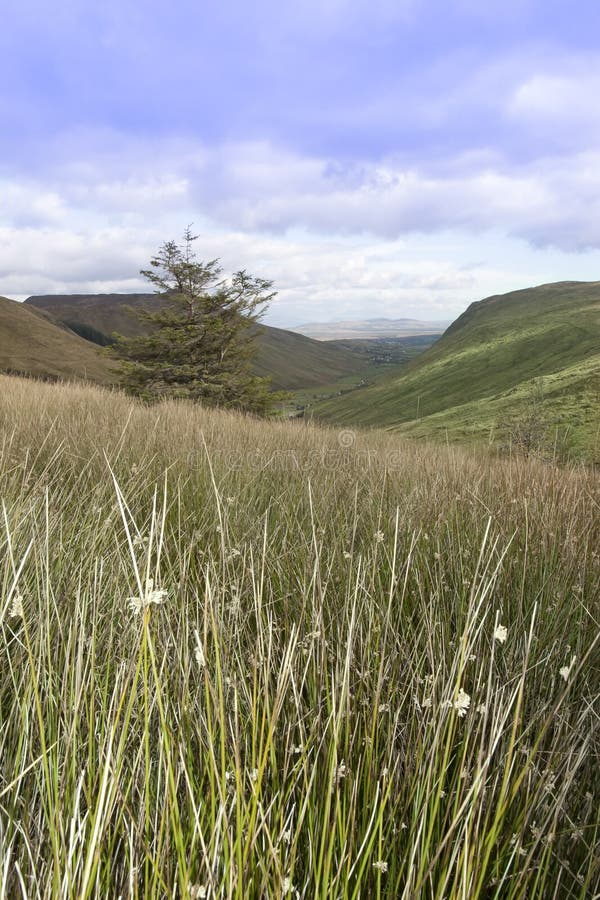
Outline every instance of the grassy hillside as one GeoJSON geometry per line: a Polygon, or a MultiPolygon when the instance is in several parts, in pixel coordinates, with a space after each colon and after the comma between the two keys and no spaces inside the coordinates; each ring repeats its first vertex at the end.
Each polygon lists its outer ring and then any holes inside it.
{"type": "Polygon", "coordinates": [[[600,682],[597,601],[600,591],[600,481],[591,472],[421,445],[384,434],[359,434],[351,445],[335,432],[298,423],[266,422],[170,402],[148,409],[119,394],[91,388],[48,385],[0,376],[0,710],[0,894],[7,897],[74,898],[340,898],[536,900],[597,897],[600,886],[598,782],[600,682]]]}
{"type": "Polygon", "coordinates": [[[525,414],[538,394],[544,395],[540,407],[549,431],[558,430],[581,454],[597,454],[600,419],[600,283],[565,282],[519,291],[473,303],[436,344],[394,378],[318,406],[317,414],[331,421],[402,429],[415,434],[476,439],[501,437],[502,422],[525,414]]]}
{"type": "Polygon", "coordinates": [[[31,375],[42,378],[84,378],[100,383],[107,383],[111,381],[110,365],[95,346],[53,320],[43,312],[0,296],[0,371],[31,375]]]}
{"type": "MultiPolygon", "coordinates": [[[[347,348],[322,343],[286,330],[259,325],[258,352],[255,364],[255,372],[262,376],[271,376],[274,389],[288,390],[325,385],[364,369],[364,359],[347,348]]],[[[155,294],[110,294],[106,295],[53,295],[29,297],[27,304],[46,311],[85,337],[106,344],[114,331],[129,336],[137,334],[143,326],[131,309],[158,309],[163,301],[155,294]]]]}

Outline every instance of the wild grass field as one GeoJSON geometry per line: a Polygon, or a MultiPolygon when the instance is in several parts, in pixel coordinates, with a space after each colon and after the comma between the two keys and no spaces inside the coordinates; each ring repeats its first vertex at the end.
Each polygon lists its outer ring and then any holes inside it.
{"type": "Polygon", "coordinates": [[[600,482],[597,471],[419,444],[388,434],[342,432],[296,422],[267,422],[170,403],[146,408],[115,392],[0,377],[0,896],[12,898],[432,898],[587,898],[600,896],[599,804],[600,590],[600,482]]]}

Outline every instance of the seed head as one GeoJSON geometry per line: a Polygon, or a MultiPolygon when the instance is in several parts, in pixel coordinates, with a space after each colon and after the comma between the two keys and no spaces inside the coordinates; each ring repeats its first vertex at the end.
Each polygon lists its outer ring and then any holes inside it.
{"type": "Polygon", "coordinates": [[[573,656],[569,665],[562,667],[559,671],[560,676],[562,677],[565,682],[567,682],[570,676],[571,671],[576,661],[576,656],[573,656]]]}
{"type": "Polygon", "coordinates": [[[457,699],[455,700],[453,705],[456,710],[459,717],[464,717],[469,709],[471,700],[470,696],[461,688],[458,693],[457,699]]]}
{"type": "Polygon", "coordinates": [[[141,597],[129,597],[128,601],[130,608],[134,613],[138,613],[152,604],[159,604],[163,603],[167,596],[167,591],[163,589],[159,589],[155,590],[153,579],[149,578],[146,583],[145,594],[141,597]]]}
{"type": "Polygon", "coordinates": [[[495,629],[494,634],[494,639],[502,644],[506,642],[508,634],[508,630],[505,626],[498,624],[495,629]]]}
{"type": "Polygon", "coordinates": [[[21,594],[16,594],[13,598],[9,614],[13,618],[24,618],[23,603],[23,598],[21,594]]]}

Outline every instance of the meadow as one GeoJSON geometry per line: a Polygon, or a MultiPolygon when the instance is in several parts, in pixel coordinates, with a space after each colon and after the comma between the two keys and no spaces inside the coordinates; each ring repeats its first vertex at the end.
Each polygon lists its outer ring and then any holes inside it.
{"type": "Polygon", "coordinates": [[[0,896],[14,898],[379,898],[581,898],[600,897],[599,699],[600,695],[600,478],[594,469],[419,443],[395,435],[334,430],[297,421],[263,421],[171,402],[147,408],[114,391],[77,385],[49,385],[0,375],[0,896]]]}

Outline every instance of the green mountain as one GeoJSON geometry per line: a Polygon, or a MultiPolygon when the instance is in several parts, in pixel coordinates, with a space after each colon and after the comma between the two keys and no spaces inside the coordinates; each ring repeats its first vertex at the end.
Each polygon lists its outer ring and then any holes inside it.
{"type": "Polygon", "coordinates": [[[45,312],[0,296],[0,372],[52,379],[85,379],[99,383],[109,383],[113,380],[110,363],[96,347],[66,327],[52,320],[45,312]]]}
{"type": "MultiPolygon", "coordinates": [[[[258,324],[258,351],[254,366],[257,375],[271,376],[274,389],[295,390],[328,385],[363,370],[365,366],[364,354],[329,342],[320,342],[296,333],[258,324]]],[[[129,336],[137,334],[145,327],[139,320],[135,311],[143,308],[155,311],[164,302],[157,294],[106,294],[102,295],[56,295],[32,296],[25,301],[28,307],[43,310],[81,336],[98,344],[110,344],[110,336],[116,332],[129,336]]]]}
{"type": "Polygon", "coordinates": [[[574,451],[595,459],[599,457],[600,409],[600,283],[561,282],[495,296],[473,303],[447,330],[438,342],[395,376],[318,405],[313,413],[324,420],[347,425],[380,426],[421,436],[468,440],[509,440],[514,427],[527,418],[538,418],[548,439],[566,441],[574,451]]]}

